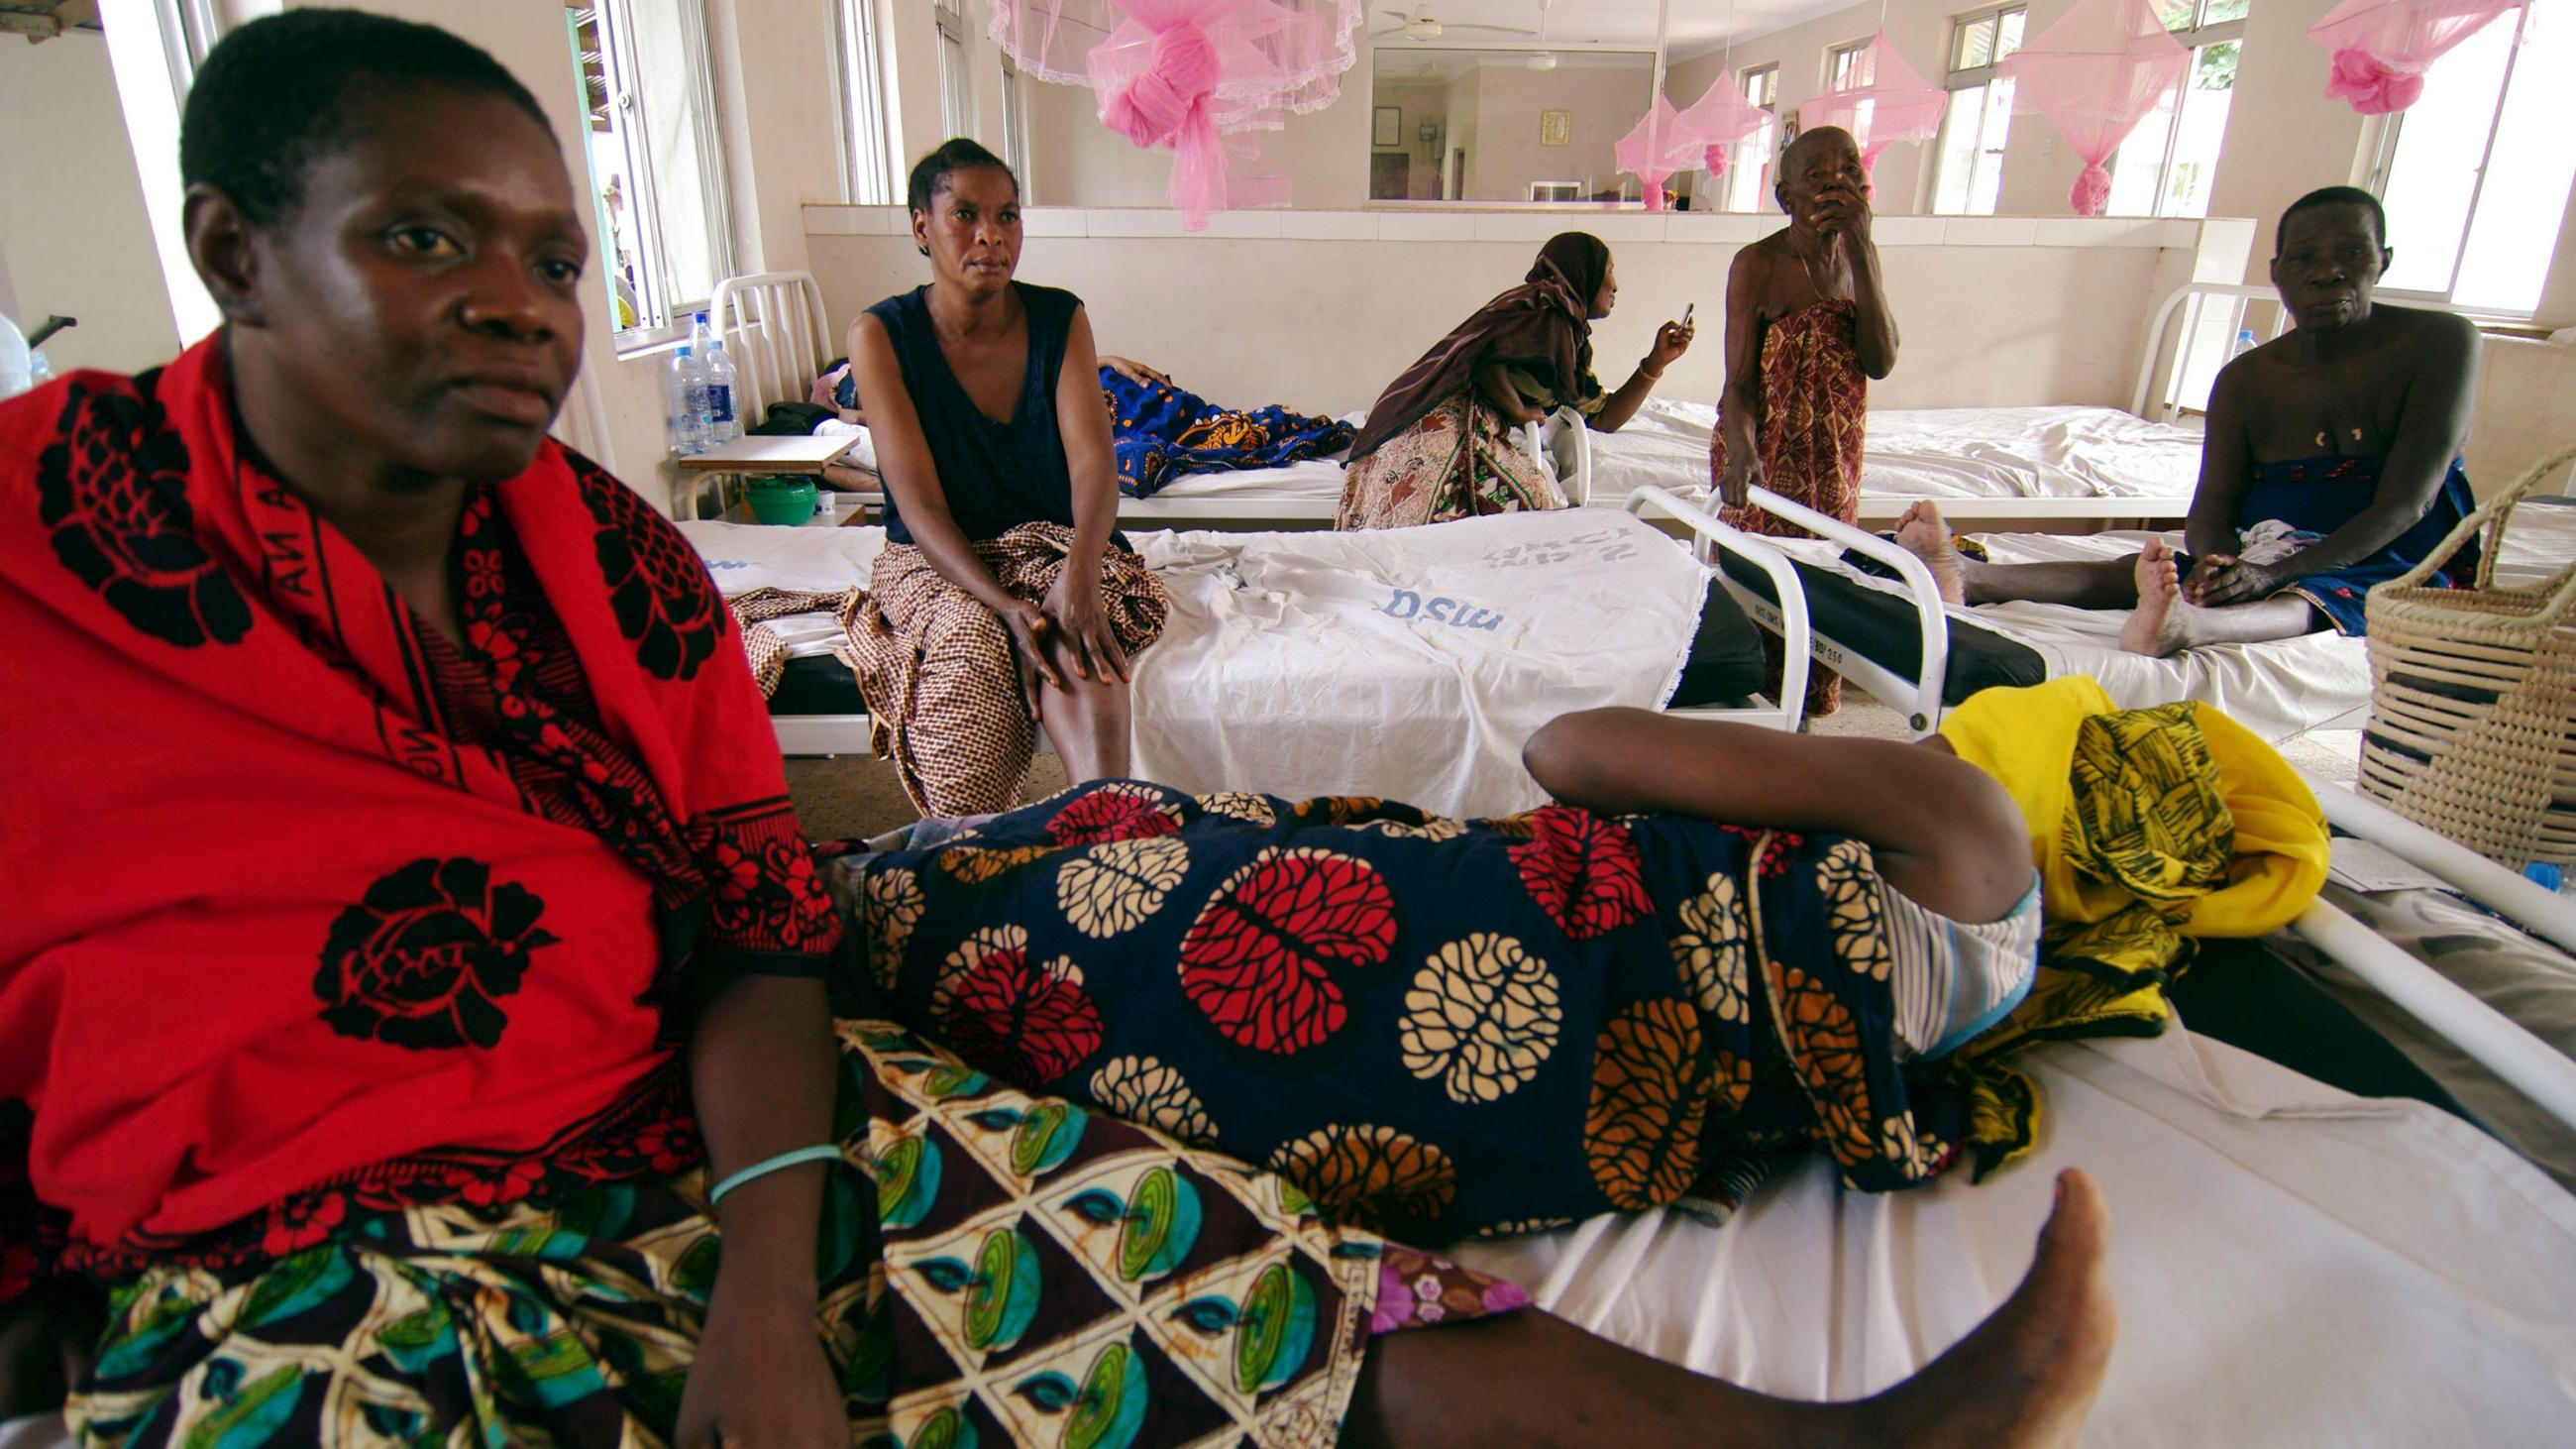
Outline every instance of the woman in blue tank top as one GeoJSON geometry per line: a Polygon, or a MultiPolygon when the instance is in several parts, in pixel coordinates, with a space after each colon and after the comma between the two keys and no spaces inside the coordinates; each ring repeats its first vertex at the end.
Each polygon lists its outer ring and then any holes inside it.
{"type": "Polygon", "coordinates": [[[1003,162],[972,141],[954,139],[926,156],[910,174],[909,205],[916,246],[932,261],[932,283],[881,302],[858,317],[847,338],[853,378],[866,399],[886,493],[887,547],[848,629],[881,754],[892,760],[913,804],[934,817],[989,813],[1017,803],[1042,722],[1074,782],[1129,774],[1131,658],[1161,632],[1168,597],[1112,528],[1119,494],[1091,324],[1073,293],[1013,280],[1022,245],[1018,182],[1003,162]]]}

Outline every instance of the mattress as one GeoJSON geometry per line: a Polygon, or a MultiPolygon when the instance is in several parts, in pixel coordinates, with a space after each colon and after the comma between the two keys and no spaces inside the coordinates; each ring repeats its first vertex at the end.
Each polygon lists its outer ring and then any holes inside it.
{"type": "Polygon", "coordinates": [[[1635,1349],[1769,1393],[1802,1399],[1850,1399],[1880,1391],[1929,1362],[2004,1300],[2026,1268],[2057,1168],[2082,1165],[2103,1181],[2115,1224],[2108,1271],[2118,1299],[2121,1335],[2083,1442],[2098,1446],[2564,1444],[2576,1397],[2576,1200],[2471,1125],[2422,1103],[2355,1098],[2178,1027],[2159,1038],[2044,1045],[2023,1059],[2047,1095],[2047,1127],[2033,1157],[1974,1187],[1955,1174],[1925,1189],[1883,1196],[1841,1192],[1821,1158],[1764,1187],[1732,1222],[1716,1229],[1671,1213],[1603,1217],[1555,1234],[1462,1246],[1458,1258],[1529,1284],[1541,1305],[1635,1349]]]}
{"type": "MultiPolygon", "coordinates": [[[[1132,542],[1172,595],[1165,636],[1136,660],[1134,765],[1139,773],[1187,790],[1250,789],[1291,796],[1339,793],[1388,795],[1442,814],[1499,814],[1535,805],[1544,797],[1519,763],[1520,745],[1542,724],[1566,711],[1613,705],[1653,708],[1672,700],[1694,661],[1722,660],[1718,678],[1693,681],[1704,694],[1749,693],[1759,645],[1751,623],[1703,609],[1710,573],[1656,528],[1618,511],[1580,510],[1467,519],[1433,528],[1337,533],[1134,533],[1132,542]]],[[[883,541],[880,529],[780,528],[693,522],[680,525],[728,595],[763,587],[839,590],[864,586],[883,541]]],[[[795,656],[827,653],[838,631],[827,614],[808,614],[772,622],[795,656]]]]}
{"type": "MultiPolygon", "coordinates": [[[[2196,483],[2202,439],[2199,430],[2149,422],[2117,409],[2082,406],[1872,410],[1867,417],[1862,486],[1863,497],[1951,500],[2018,498],[2060,499],[2126,497],[2170,501],[2189,497],[2196,483]]],[[[1705,494],[1710,484],[1708,458],[1717,409],[1707,404],[1652,399],[1619,431],[1591,435],[1592,497],[1612,503],[1639,486],[1662,486],[1691,497],[1705,494]]]]}

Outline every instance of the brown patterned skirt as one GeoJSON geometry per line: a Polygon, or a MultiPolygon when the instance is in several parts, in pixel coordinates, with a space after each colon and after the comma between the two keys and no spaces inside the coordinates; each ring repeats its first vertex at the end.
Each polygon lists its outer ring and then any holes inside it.
{"type": "MultiPolygon", "coordinates": [[[[873,717],[872,748],[893,762],[908,797],[924,815],[954,817],[998,812],[1016,804],[1033,758],[1036,736],[1009,632],[992,611],[942,575],[912,545],[890,545],[875,566],[870,588],[853,596],[840,615],[861,693],[873,717]]],[[[1065,564],[1073,531],[1053,523],[1030,523],[972,545],[979,559],[1009,594],[1031,602],[1041,601],[1065,564]]],[[[1102,586],[1107,615],[1120,648],[1132,657],[1158,639],[1170,608],[1164,588],[1133,554],[1113,546],[1102,559],[1102,586]]]]}
{"type": "Polygon", "coordinates": [[[1565,508],[1568,499],[1539,463],[1517,445],[1498,413],[1475,397],[1471,389],[1460,389],[1416,423],[1349,467],[1335,525],[1338,530],[1414,526],[1485,514],[1565,508]]]}

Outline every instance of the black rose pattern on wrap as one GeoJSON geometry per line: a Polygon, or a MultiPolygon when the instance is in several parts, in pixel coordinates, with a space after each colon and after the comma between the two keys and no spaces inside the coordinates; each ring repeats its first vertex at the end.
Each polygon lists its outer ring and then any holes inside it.
{"type": "Polygon", "coordinates": [[[688,680],[711,657],[731,618],[702,561],[683,536],[628,488],[577,454],[566,453],[586,507],[601,527],[595,539],[596,558],[610,590],[612,607],[622,635],[637,646],[639,664],[658,680],[688,680]]]}
{"type": "Polygon", "coordinates": [[[508,1019],[498,1000],[518,991],[532,953],[558,939],[537,925],[545,903],[521,885],[491,880],[491,867],[470,858],[417,859],[371,885],[360,903],[344,910],[331,927],[313,987],[325,1005],[320,1017],[338,1034],[413,1049],[491,1047],[499,1041],[508,1019]]]}
{"type": "Polygon", "coordinates": [[[57,441],[41,452],[36,471],[38,514],[63,565],[143,634],[181,648],[239,642],[254,617],[239,589],[195,535],[185,489],[190,460],[185,444],[150,391],[158,373],[149,373],[105,391],[77,383],[68,388],[57,441]]]}

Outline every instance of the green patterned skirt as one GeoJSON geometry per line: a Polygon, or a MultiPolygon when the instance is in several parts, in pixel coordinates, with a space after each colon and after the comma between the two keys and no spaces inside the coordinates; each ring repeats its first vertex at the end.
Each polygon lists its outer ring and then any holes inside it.
{"type": "MultiPolygon", "coordinates": [[[[855,1443],[963,1446],[1035,1441],[1091,1449],[1196,1443],[1328,1446],[1336,1438],[1378,1305],[1384,1246],[1374,1236],[1324,1225],[1305,1196],[1278,1178],[1061,1102],[1013,1092],[886,1022],[845,1021],[838,1125],[846,1160],[827,1190],[819,1249],[819,1328],[849,1406],[855,1443]]],[[[68,1409],[85,1444],[221,1447],[273,1444],[658,1445],[669,1441],[720,1258],[701,1170],[670,1179],[594,1189],[541,1205],[424,1207],[354,1219],[284,1259],[236,1269],[159,1268],[118,1287],[97,1364],[68,1409]]]]}

